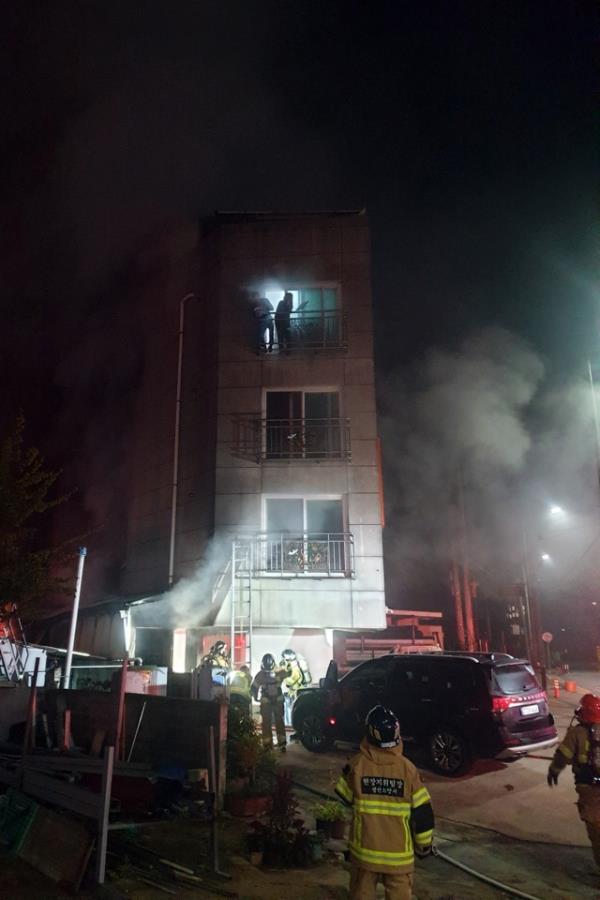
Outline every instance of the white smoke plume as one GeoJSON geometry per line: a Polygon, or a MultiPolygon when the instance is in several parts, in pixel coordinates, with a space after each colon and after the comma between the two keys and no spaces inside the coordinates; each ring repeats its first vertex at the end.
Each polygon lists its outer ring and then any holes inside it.
{"type": "Polygon", "coordinates": [[[381,392],[383,445],[386,463],[386,495],[387,517],[391,525],[388,573],[410,581],[413,568],[447,559],[458,481],[462,477],[470,527],[470,540],[474,557],[487,564],[493,554],[494,542],[508,514],[512,487],[524,467],[533,442],[526,423],[526,414],[545,376],[542,360],[524,341],[500,328],[489,328],[468,337],[454,350],[431,350],[421,364],[386,381],[381,392]]]}
{"type": "Polygon", "coordinates": [[[135,625],[169,628],[189,628],[212,624],[226,598],[231,581],[230,572],[227,568],[231,558],[231,539],[224,537],[214,537],[207,544],[201,561],[192,575],[180,580],[156,602],[134,607],[135,625]]]}
{"type": "Polygon", "coordinates": [[[590,387],[582,378],[561,384],[553,383],[540,356],[520,338],[500,328],[488,328],[466,338],[456,349],[432,350],[420,364],[387,380],[380,393],[383,442],[386,471],[387,546],[385,578],[396,595],[390,605],[412,605],[412,590],[430,592],[444,589],[451,543],[455,534],[459,483],[463,486],[470,556],[474,577],[495,593],[518,579],[523,553],[523,531],[530,536],[530,553],[539,555],[542,541],[550,542],[565,579],[600,529],[598,519],[598,487],[590,387]],[[553,503],[567,505],[569,528],[551,522],[547,514],[553,503]]]}

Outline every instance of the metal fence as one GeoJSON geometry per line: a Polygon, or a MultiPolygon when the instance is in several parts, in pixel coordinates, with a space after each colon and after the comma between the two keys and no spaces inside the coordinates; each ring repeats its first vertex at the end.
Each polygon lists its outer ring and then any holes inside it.
{"type": "Polygon", "coordinates": [[[240,416],[234,418],[234,427],[233,450],[234,454],[245,458],[254,459],[258,462],[263,460],[320,459],[330,459],[349,460],[351,455],[350,448],[350,429],[349,420],[345,418],[308,419],[304,418],[282,419],[264,419],[240,416]]]}
{"type": "Polygon", "coordinates": [[[346,319],[340,310],[310,312],[300,311],[291,313],[287,323],[275,317],[275,347],[281,352],[292,351],[300,349],[315,350],[345,350],[347,346],[346,319]]]}
{"type": "Polygon", "coordinates": [[[308,575],[321,576],[342,575],[349,576],[353,574],[353,536],[349,533],[306,533],[301,534],[285,533],[262,533],[255,536],[256,547],[254,555],[254,569],[255,573],[276,574],[284,576],[297,575],[308,575]]]}

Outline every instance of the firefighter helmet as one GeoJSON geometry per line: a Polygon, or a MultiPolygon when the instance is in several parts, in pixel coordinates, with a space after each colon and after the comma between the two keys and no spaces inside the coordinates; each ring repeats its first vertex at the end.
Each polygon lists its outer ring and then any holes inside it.
{"type": "Polygon", "coordinates": [[[227,646],[225,642],[219,639],[211,648],[211,652],[216,653],[223,653],[226,649],[227,646]]]}
{"type": "Polygon", "coordinates": [[[389,748],[397,746],[400,742],[400,728],[398,719],[392,711],[381,705],[377,705],[370,710],[366,718],[366,729],[368,741],[376,746],[383,748],[389,748]]]}
{"type": "Polygon", "coordinates": [[[283,650],[282,655],[282,659],[286,662],[294,662],[297,658],[296,652],[289,648],[283,650]]]}
{"type": "Polygon", "coordinates": [[[600,697],[589,693],[582,696],[578,706],[575,711],[576,718],[583,724],[600,724],[600,697]]]}
{"type": "Polygon", "coordinates": [[[274,669],[276,664],[275,659],[272,654],[268,653],[263,656],[261,664],[261,668],[266,671],[270,671],[274,669]]]}

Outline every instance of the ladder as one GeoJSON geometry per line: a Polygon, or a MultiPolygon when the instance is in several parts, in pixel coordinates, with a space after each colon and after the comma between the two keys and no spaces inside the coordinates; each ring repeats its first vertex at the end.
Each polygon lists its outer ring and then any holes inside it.
{"type": "Polygon", "coordinates": [[[253,568],[253,543],[251,539],[233,538],[232,544],[230,568],[231,576],[230,594],[231,610],[231,660],[232,668],[238,668],[242,665],[251,665],[252,626],[252,590],[253,568]]]}
{"type": "Polygon", "coordinates": [[[26,672],[28,657],[29,653],[27,643],[20,618],[15,604],[9,603],[0,609],[0,675],[10,681],[16,682],[22,680],[26,672]]]}

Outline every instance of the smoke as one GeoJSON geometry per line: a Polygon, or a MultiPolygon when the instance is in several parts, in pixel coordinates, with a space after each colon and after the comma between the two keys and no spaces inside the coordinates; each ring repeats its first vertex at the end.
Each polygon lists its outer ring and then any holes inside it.
{"type": "Polygon", "coordinates": [[[170,628],[191,628],[212,625],[227,596],[231,583],[231,539],[222,536],[211,539],[206,545],[202,559],[193,575],[178,581],[171,590],[164,594],[160,601],[132,608],[135,626],[170,628]]]}
{"type": "MultiPolygon", "coordinates": [[[[387,548],[386,573],[389,586],[402,603],[411,603],[410,591],[430,591],[441,584],[456,528],[456,512],[461,484],[465,503],[470,554],[475,576],[492,590],[514,579],[521,552],[521,523],[534,531],[553,500],[582,511],[582,500],[594,485],[589,389],[581,381],[555,386],[540,356],[522,339],[501,328],[488,328],[468,336],[456,349],[433,349],[419,364],[388,379],[381,387],[381,425],[386,466],[387,548]]],[[[581,547],[582,535],[573,543],[581,547]]]]}

